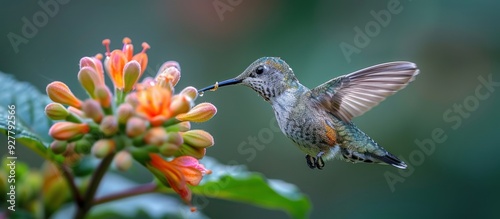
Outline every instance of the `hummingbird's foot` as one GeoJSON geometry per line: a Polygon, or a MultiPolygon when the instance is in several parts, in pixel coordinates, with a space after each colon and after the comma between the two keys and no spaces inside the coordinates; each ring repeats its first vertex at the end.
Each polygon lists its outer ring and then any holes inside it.
{"type": "Polygon", "coordinates": [[[316,165],[316,158],[311,156],[308,153],[305,158],[306,158],[307,165],[312,169],[315,169],[316,165]]]}
{"type": "Polygon", "coordinates": [[[307,165],[312,169],[319,168],[317,169],[322,169],[324,166],[325,165],[323,160],[321,156],[325,153],[324,152],[320,152],[316,157],[310,156],[308,153],[305,158],[306,158],[307,165]]]}
{"type": "Polygon", "coordinates": [[[321,151],[321,152],[318,153],[315,160],[316,160],[316,163],[315,164],[318,169],[322,169],[325,165],[323,159],[322,160],[322,155],[325,153],[321,151]]]}

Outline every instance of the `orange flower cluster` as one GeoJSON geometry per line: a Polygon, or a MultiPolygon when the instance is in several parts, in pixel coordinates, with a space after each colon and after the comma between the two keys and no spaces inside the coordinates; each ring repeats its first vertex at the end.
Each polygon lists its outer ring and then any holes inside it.
{"type": "Polygon", "coordinates": [[[166,62],[160,69],[155,78],[145,78],[142,82],[138,82],[148,63],[146,51],[151,47],[146,43],[142,43],[142,52],[133,55],[133,46],[129,38],[124,38],[122,50],[109,51],[110,41],[105,39],[103,43],[107,50],[104,62],[101,54],[91,57],[83,57],[80,61],[80,70],[78,74],[78,80],[89,96],[87,100],[81,100],[72,93],[69,87],[62,82],[56,81],[49,84],[46,90],[53,103],[48,104],[45,109],[46,115],[53,120],[59,120],[49,129],[49,135],[55,139],[50,146],[54,153],[68,154],[68,150],[79,155],[92,154],[99,158],[114,156],[114,162],[117,169],[125,171],[131,166],[133,159],[144,165],[159,179],[178,193],[189,204],[191,199],[191,193],[187,185],[198,185],[204,174],[210,173],[198,160],[204,156],[207,148],[214,144],[213,138],[209,133],[202,130],[191,130],[190,122],[204,122],[212,118],[216,113],[216,107],[209,103],[193,104],[198,95],[195,87],[188,87],[174,95],[174,88],[181,76],[179,63],[172,61],[166,62]],[[104,68],[114,84],[114,93],[105,85],[104,68]]]}

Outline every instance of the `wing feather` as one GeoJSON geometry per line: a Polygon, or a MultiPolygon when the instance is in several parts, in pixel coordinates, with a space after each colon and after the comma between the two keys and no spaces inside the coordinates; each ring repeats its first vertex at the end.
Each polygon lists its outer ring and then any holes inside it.
{"type": "Polygon", "coordinates": [[[410,62],[399,61],[381,64],[370,67],[342,76],[333,79],[311,90],[311,97],[319,104],[344,121],[348,122],[353,118],[361,115],[368,111],[386,98],[407,86],[409,82],[414,80],[419,71],[415,64],[410,62]]]}

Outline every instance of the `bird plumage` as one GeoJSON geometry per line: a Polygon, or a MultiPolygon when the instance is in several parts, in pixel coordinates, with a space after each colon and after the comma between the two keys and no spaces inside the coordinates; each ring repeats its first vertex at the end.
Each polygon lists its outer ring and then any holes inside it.
{"type": "MultiPolygon", "coordinates": [[[[309,89],[300,83],[287,63],[279,58],[271,57],[265,57],[257,60],[253,63],[241,74],[235,78],[218,83],[218,87],[234,84],[243,84],[253,89],[268,102],[272,105],[280,128],[284,134],[294,142],[306,155],[306,161],[311,168],[320,169],[324,166],[323,159],[327,160],[335,157],[352,162],[385,163],[402,169],[406,168],[406,164],[380,146],[367,135],[354,125],[352,118],[362,115],[388,97],[407,86],[419,72],[415,64],[408,62],[393,62],[376,65],[345,75],[332,79],[313,89],[309,89]]],[[[213,89],[214,85],[200,90],[200,92],[213,89]]]]}

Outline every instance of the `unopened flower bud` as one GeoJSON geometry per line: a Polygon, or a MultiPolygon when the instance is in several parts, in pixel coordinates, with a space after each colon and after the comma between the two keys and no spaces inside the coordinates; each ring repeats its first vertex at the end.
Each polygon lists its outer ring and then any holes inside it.
{"type": "Polygon", "coordinates": [[[99,84],[104,84],[104,73],[102,64],[101,59],[102,61],[102,54],[98,54],[94,57],[83,57],[80,61],[80,69],[84,67],[90,67],[95,70],[99,78],[99,84]]]}
{"type": "Polygon", "coordinates": [[[146,130],[146,121],[140,118],[136,117],[133,117],[129,119],[126,124],[126,134],[130,137],[136,137],[142,135],[146,130]]]}
{"type": "Polygon", "coordinates": [[[80,108],[81,106],[81,102],[82,101],[77,98],[76,98],[67,85],[62,82],[56,81],[51,83],[46,87],[46,91],[50,99],[55,102],[72,106],[76,108],[80,108]]]}
{"type": "Polygon", "coordinates": [[[141,87],[144,88],[145,88],[155,85],[155,83],[156,83],[154,78],[152,77],[145,77],[140,83],[141,87]]]}
{"type": "Polygon", "coordinates": [[[127,94],[127,95],[125,99],[125,102],[129,104],[134,108],[139,104],[139,99],[138,101],[137,93],[135,92],[134,92],[127,94]]]}
{"type": "Polygon", "coordinates": [[[172,98],[170,106],[170,110],[173,116],[184,113],[188,112],[192,107],[194,104],[191,98],[187,96],[183,95],[176,95],[172,97],[172,98]]]}
{"type": "Polygon", "coordinates": [[[54,140],[50,145],[50,149],[56,154],[61,154],[65,151],[67,146],[67,142],[65,141],[54,140]]]}
{"type": "Polygon", "coordinates": [[[161,154],[168,157],[172,156],[179,150],[180,146],[180,145],[175,144],[171,143],[165,143],[159,147],[159,150],[160,154],[161,154]]]}
{"type": "Polygon", "coordinates": [[[85,114],[86,117],[90,118],[97,123],[100,123],[104,115],[100,103],[93,99],[88,99],[84,101],[82,105],[82,110],[85,114]]]}
{"type": "Polygon", "coordinates": [[[81,118],[85,117],[85,113],[79,109],[75,108],[70,106],[69,108],[68,106],[68,111],[72,114],[73,114],[81,118]]]}
{"type": "Polygon", "coordinates": [[[67,118],[70,114],[70,113],[62,104],[56,103],[49,103],[45,108],[45,113],[50,119],[55,120],[63,120],[67,118]]]}
{"type": "Polygon", "coordinates": [[[162,127],[154,127],[150,129],[149,129],[144,137],[144,140],[147,144],[152,145],[159,146],[167,142],[167,138],[168,136],[164,128],[162,127]]]}
{"type": "Polygon", "coordinates": [[[70,140],[75,138],[81,135],[88,133],[90,129],[89,125],[85,123],[77,124],[79,123],[65,122],[58,122],[54,124],[53,124],[49,131],[49,135],[55,139],[64,141],[65,140],[70,140]]]}
{"type": "Polygon", "coordinates": [[[121,171],[127,171],[132,165],[133,160],[131,154],[127,151],[119,151],[114,158],[113,162],[116,168],[121,171]]]}
{"type": "Polygon", "coordinates": [[[184,139],[182,134],[178,132],[171,132],[167,133],[167,140],[165,140],[169,143],[175,144],[180,146],[181,145],[184,143],[184,139]]]}
{"type": "Polygon", "coordinates": [[[189,130],[190,130],[191,126],[189,121],[184,121],[186,122],[182,122],[166,127],[166,131],[169,132],[185,132],[189,130]]]}
{"type": "Polygon", "coordinates": [[[196,100],[197,96],[198,96],[198,92],[196,88],[191,86],[189,86],[185,88],[180,92],[180,95],[185,95],[190,97],[193,101],[196,100]]]}
{"type": "Polygon", "coordinates": [[[103,158],[110,154],[114,152],[116,146],[114,141],[110,139],[101,139],[97,141],[96,141],[92,147],[92,153],[95,157],[99,158],[103,158]]]}
{"type": "Polygon", "coordinates": [[[207,132],[203,130],[191,130],[186,132],[182,133],[182,136],[184,140],[184,143],[196,148],[204,148],[208,147],[213,146],[214,142],[212,135],[207,132]]]}
{"type": "Polygon", "coordinates": [[[101,82],[98,74],[93,68],[89,67],[84,67],[82,68],[81,68],[78,74],[78,79],[83,88],[87,91],[88,95],[92,98],[95,98],[95,87],[104,85],[101,82]]]}
{"type": "Polygon", "coordinates": [[[166,69],[172,67],[177,68],[180,73],[181,69],[179,63],[175,61],[168,61],[163,64],[162,65],[159,70],[160,73],[164,71],[166,69]]]}
{"type": "Polygon", "coordinates": [[[89,154],[91,151],[92,146],[92,142],[84,138],[75,142],[75,145],[74,150],[76,153],[83,154],[89,154]]]}
{"type": "Polygon", "coordinates": [[[189,112],[177,115],[176,118],[177,119],[181,121],[202,122],[208,121],[210,119],[216,114],[217,110],[215,106],[213,104],[209,103],[200,103],[190,110],[189,112]]]}
{"type": "Polygon", "coordinates": [[[123,75],[124,85],[123,91],[126,93],[130,92],[134,87],[141,75],[141,66],[137,61],[133,60],[129,62],[124,66],[124,71],[123,75]]]}
{"type": "Polygon", "coordinates": [[[118,122],[115,116],[111,115],[104,117],[100,125],[100,129],[106,136],[110,136],[115,134],[118,130],[118,122]]]}
{"type": "Polygon", "coordinates": [[[124,103],[120,105],[117,110],[117,115],[118,123],[121,124],[126,124],[126,123],[130,117],[131,118],[134,114],[134,109],[132,105],[128,103],[124,103]]]}
{"type": "Polygon", "coordinates": [[[155,80],[160,86],[170,88],[168,87],[172,87],[176,85],[180,79],[180,72],[177,68],[173,67],[168,67],[162,71],[156,76],[155,80]]]}
{"type": "Polygon", "coordinates": [[[107,86],[99,86],[95,88],[95,97],[102,107],[107,108],[111,107],[112,96],[111,92],[107,86]]]}
{"type": "Polygon", "coordinates": [[[184,155],[193,157],[197,159],[201,159],[205,156],[206,150],[206,148],[195,148],[191,146],[186,144],[182,144],[182,145],[179,149],[175,154],[174,156],[178,157],[180,156],[184,156],[184,155]]]}

